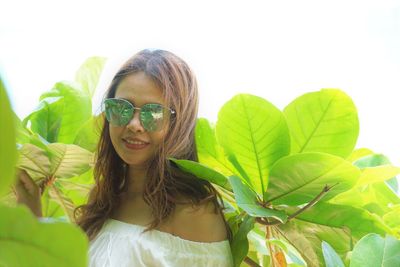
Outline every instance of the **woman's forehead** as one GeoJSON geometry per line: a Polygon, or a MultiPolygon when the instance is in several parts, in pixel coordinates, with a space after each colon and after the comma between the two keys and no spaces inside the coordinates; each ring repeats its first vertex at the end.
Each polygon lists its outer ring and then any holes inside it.
{"type": "Polygon", "coordinates": [[[165,100],[161,88],[150,78],[142,72],[131,74],[122,79],[117,88],[115,95],[116,98],[123,98],[128,100],[134,104],[139,105],[149,103],[155,103],[164,104],[165,100]]]}

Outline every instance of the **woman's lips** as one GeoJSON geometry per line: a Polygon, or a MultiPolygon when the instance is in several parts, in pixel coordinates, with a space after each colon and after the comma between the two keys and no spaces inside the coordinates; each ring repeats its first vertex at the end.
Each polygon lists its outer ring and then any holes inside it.
{"type": "Polygon", "coordinates": [[[134,141],[138,141],[136,140],[131,140],[131,142],[130,144],[127,140],[123,139],[123,141],[125,145],[128,149],[137,150],[143,149],[149,145],[150,144],[142,141],[140,141],[140,143],[131,143],[134,141]]]}

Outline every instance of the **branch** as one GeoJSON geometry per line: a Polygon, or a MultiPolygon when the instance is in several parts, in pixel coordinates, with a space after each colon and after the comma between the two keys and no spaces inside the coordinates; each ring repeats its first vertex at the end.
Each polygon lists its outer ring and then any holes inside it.
{"type": "Polygon", "coordinates": [[[246,256],[244,260],[244,261],[248,266],[255,267],[262,267],[259,265],[254,261],[250,258],[246,256]]]}
{"type": "MultiPolygon", "coordinates": [[[[328,191],[338,184],[337,182],[336,184],[335,184],[331,186],[326,185],[320,193],[306,205],[288,217],[287,221],[289,221],[297,216],[306,210],[310,208],[316,204],[328,191]]],[[[265,225],[269,225],[269,226],[273,225],[277,225],[282,224],[282,222],[277,220],[270,221],[265,218],[259,217],[258,216],[255,220],[259,223],[265,225]]]]}

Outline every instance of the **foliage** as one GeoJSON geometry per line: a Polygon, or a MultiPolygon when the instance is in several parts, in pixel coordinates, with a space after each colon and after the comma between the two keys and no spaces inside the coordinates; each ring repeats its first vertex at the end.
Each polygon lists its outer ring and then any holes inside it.
{"type": "Polygon", "coordinates": [[[12,183],[15,171],[14,167],[17,159],[17,155],[15,145],[15,139],[16,134],[11,107],[2,81],[0,78],[0,120],[3,129],[0,133],[0,166],[1,174],[0,193],[0,197],[4,194],[12,183]]]}
{"type": "MultiPolygon", "coordinates": [[[[204,119],[199,119],[196,130],[196,140],[199,163],[192,162],[192,168],[184,168],[182,161],[174,160],[183,170],[195,173],[205,173],[214,170],[212,177],[218,177],[218,188],[228,203],[237,210],[230,212],[229,221],[236,234],[243,236],[243,230],[239,231],[247,215],[255,218],[255,226],[251,229],[245,226],[249,236],[254,234],[255,228],[262,231],[259,237],[263,238],[266,250],[250,244],[255,240],[250,239],[248,255],[252,255],[252,251],[257,251],[258,262],[251,263],[267,266],[284,266],[290,264],[313,266],[320,266],[324,261],[321,245],[322,240],[328,243],[337,251],[340,258],[344,260],[357,241],[371,232],[382,235],[389,234],[399,237],[398,224],[389,222],[399,215],[396,175],[400,173],[400,168],[391,165],[387,158],[364,148],[355,150],[359,129],[357,110],[352,101],[343,91],[336,89],[323,89],[319,91],[307,93],[297,98],[281,111],[262,98],[246,94],[236,95],[220,109],[216,126],[204,119]],[[277,244],[274,240],[291,244],[292,250],[277,244]],[[299,253],[301,260],[295,259],[293,251],[299,253]],[[224,181],[230,181],[231,190],[224,181]],[[281,255],[285,255],[283,262],[281,255]]],[[[250,257],[246,257],[242,247],[235,246],[232,249],[235,256],[235,266],[239,266],[244,258],[248,262],[250,257]]]]}
{"type": "Polygon", "coordinates": [[[19,147],[18,151],[20,156],[17,166],[26,170],[31,177],[39,184],[42,189],[43,214],[47,217],[59,217],[66,216],[65,220],[74,221],[73,212],[76,206],[85,203],[88,191],[94,180],[90,176],[94,158],[93,153],[97,144],[102,119],[101,115],[92,115],[92,106],[91,99],[94,93],[105,59],[98,57],[92,57],[85,61],[77,72],[75,81],[71,82],[63,81],[57,82],[51,90],[42,94],[37,108],[21,121],[17,117],[16,120],[18,133],[17,140],[19,147]]]}
{"type": "MultiPolygon", "coordinates": [[[[343,91],[336,89],[323,89],[316,92],[307,93],[295,99],[281,111],[268,101],[260,97],[247,94],[236,95],[221,108],[216,125],[203,118],[198,119],[196,130],[196,143],[199,162],[170,158],[178,167],[200,178],[211,181],[222,196],[227,209],[225,216],[234,234],[232,245],[235,266],[322,266],[361,266],[368,246],[390,245],[383,255],[390,251],[395,259],[400,255],[398,245],[400,234],[400,201],[396,175],[400,174],[400,168],[391,165],[389,159],[366,148],[355,149],[359,131],[359,124],[357,110],[352,100],[343,91]]],[[[72,212],[76,206],[86,202],[88,190],[93,183],[93,157],[103,119],[102,115],[91,115],[91,100],[104,62],[103,58],[91,58],[82,65],[73,82],[57,82],[53,89],[41,95],[38,107],[22,121],[8,108],[7,118],[10,125],[0,140],[11,147],[0,151],[1,160],[15,152],[15,137],[19,156],[17,166],[26,170],[43,189],[42,203],[44,216],[73,222],[72,212]]],[[[22,218],[32,227],[41,227],[36,225],[24,209],[8,210],[4,209],[0,219],[0,223],[12,225],[12,218],[22,218]]],[[[9,168],[7,178],[0,181],[0,192],[6,192],[13,181],[13,168],[9,168]]],[[[77,250],[86,248],[86,241],[76,232],[69,238],[78,240],[77,250]]],[[[0,162],[6,166],[15,166],[16,157],[10,157],[0,162]]],[[[77,256],[69,266],[80,266],[78,262],[85,262],[83,256],[77,256]]],[[[32,252],[32,257],[36,257],[48,249],[43,241],[43,251],[32,252]]],[[[9,256],[6,263],[18,261],[14,256],[9,256]]],[[[12,203],[12,193],[4,198],[12,203]]],[[[68,224],[53,228],[58,231],[68,224]]],[[[60,233],[60,240],[69,239],[60,233]]],[[[0,231],[0,236],[4,236],[5,231],[0,231]]],[[[53,250],[61,252],[56,246],[53,250]]],[[[53,260],[45,258],[44,262],[53,260]]]]}
{"type": "MultiPolygon", "coordinates": [[[[376,234],[368,234],[358,241],[351,253],[351,257],[349,265],[351,267],[371,267],[380,266],[385,267],[400,266],[400,241],[389,235],[384,238],[376,234]]],[[[324,253],[324,259],[327,267],[345,266],[344,264],[333,248],[327,242],[322,242],[322,245],[324,253]]]]}
{"type": "MultiPolygon", "coordinates": [[[[28,209],[24,206],[9,207],[0,203],[0,241],[1,245],[0,256],[0,266],[55,266],[87,266],[87,255],[88,241],[86,235],[77,227],[73,225],[59,222],[47,223],[38,221],[28,209]]],[[[0,91],[1,111],[1,121],[5,123],[4,131],[0,137],[1,147],[0,153],[2,177],[0,181],[0,193],[6,192],[15,181],[16,148],[15,137],[16,128],[14,124],[15,117],[11,110],[4,88],[1,83],[0,91]]]]}

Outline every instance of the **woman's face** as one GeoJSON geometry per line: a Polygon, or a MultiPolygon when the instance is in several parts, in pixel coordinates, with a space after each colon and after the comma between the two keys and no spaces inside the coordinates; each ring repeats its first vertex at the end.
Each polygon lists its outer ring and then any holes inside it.
{"type": "MultiPolygon", "coordinates": [[[[156,151],[168,129],[167,124],[159,131],[149,132],[144,129],[139,119],[139,110],[135,110],[133,117],[127,125],[123,126],[116,126],[109,124],[110,137],[113,145],[117,153],[122,159],[125,162],[132,167],[141,168],[147,168],[149,162],[155,155],[156,151]]],[[[121,98],[127,100],[132,103],[134,107],[140,108],[146,104],[153,103],[160,104],[166,107],[165,102],[163,98],[161,89],[148,77],[142,72],[138,72],[127,76],[121,81],[116,90],[115,98],[121,98]]]]}

